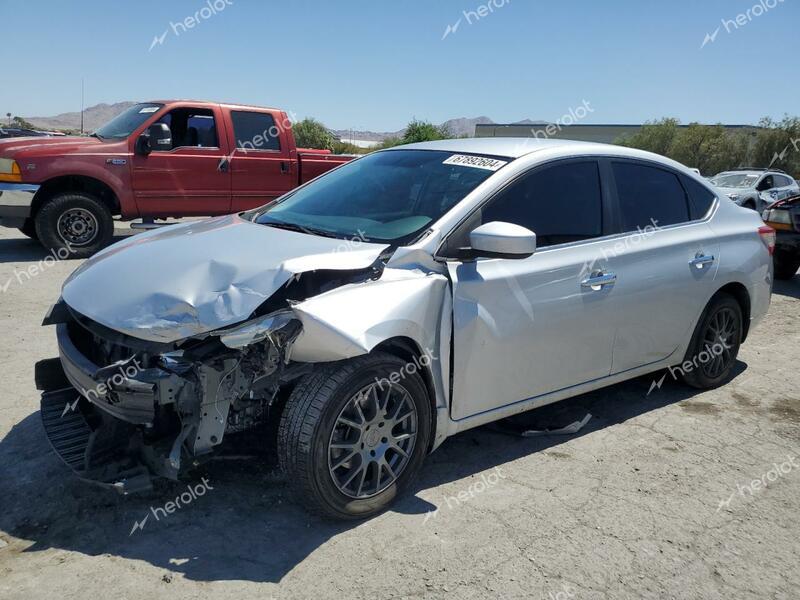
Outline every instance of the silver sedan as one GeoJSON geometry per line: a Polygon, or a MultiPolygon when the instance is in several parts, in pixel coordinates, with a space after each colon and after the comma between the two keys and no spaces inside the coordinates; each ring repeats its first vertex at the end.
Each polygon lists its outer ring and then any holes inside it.
{"type": "Polygon", "coordinates": [[[280,463],[304,505],[338,519],[376,515],[408,488],[427,454],[458,432],[665,368],[697,389],[718,386],[729,380],[740,345],[769,308],[775,233],[754,212],[735,205],[688,168],[658,155],[621,147],[554,140],[486,138],[428,142],[373,153],[322,176],[259,210],[146,232],[108,248],[83,264],[68,280],[45,324],[56,325],[61,359],[40,364],[40,381],[69,381],[67,388],[43,384],[43,418],[56,450],[82,476],[125,491],[147,486],[152,476],[179,478],[188,466],[213,453],[227,434],[264,425],[274,432],[280,463]],[[101,439],[125,460],[93,459],[90,439],[101,439]],[[64,413],[74,426],[74,435],[65,428],[64,413]]]}

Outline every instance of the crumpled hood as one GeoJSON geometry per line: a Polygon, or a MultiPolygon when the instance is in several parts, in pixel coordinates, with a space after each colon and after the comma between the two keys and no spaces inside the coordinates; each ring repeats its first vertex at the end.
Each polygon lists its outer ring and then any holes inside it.
{"type": "Polygon", "coordinates": [[[104,250],[88,260],[67,279],[62,290],[62,298],[75,311],[109,328],[143,340],[166,343],[173,342],[243,321],[260,305],[292,278],[313,270],[357,270],[369,267],[388,246],[321,237],[255,224],[236,215],[222,217],[176,225],[133,236],[104,250]]]}

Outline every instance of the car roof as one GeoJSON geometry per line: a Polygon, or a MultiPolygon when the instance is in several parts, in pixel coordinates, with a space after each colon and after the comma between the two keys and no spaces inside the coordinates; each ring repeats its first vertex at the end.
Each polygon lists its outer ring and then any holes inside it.
{"type": "Polygon", "coordinates": [[[384,151],[412,149],[417,150],[434,150],[459,153],[471,153],[515,159],[535,153],[545,151],[554,156],[607,156],[639,159],[658,163],[690,172],[686,166],[664,156],[642,150],[617,145],[573,140],[524,137],[487,137],[485,138],[462,138],[424,142],[392,147],[384,151]]]}

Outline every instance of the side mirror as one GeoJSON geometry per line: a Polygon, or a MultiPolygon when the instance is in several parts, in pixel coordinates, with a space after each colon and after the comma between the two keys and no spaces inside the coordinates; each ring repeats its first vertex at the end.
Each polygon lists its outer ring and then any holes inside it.
{"type": "Polygon", "coordinates": [[[511,223],[495,221],[481,225],[470,233],[470,243],[473,254],[477,257],[519,259],[530,257],[536,251],[536,234],[528,229],[511,223]]]}
{"type": "Polygon", "coordinates": [[[172,145],[172,140],[170,128],[166,123],[156,123],[149,126],[147,130],[138,137],[136,145],[136,152],[142,154],[146,155],[155,150],[169,150],[172,145]]]}

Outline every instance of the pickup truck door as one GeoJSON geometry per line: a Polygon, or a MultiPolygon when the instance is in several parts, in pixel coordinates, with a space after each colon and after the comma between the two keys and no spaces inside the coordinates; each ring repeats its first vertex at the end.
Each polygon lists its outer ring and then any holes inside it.
{"type": "Polygon", "coordinates": [[[277,112],[232,109],[229,111],[231,127],[229,142],[233,149],[230,161],[230,166],[232,177],[232,202],[231,213],[262,206],[296,187],[298,180],[297,155],[292,132],[288,125],[288,117],[283,113],[277,112]]]}
{"type": "Polygon", "coordinates": [[[165,123],[170,127],[172,135],[172,145],[164,149],[155,148],[147,155],[132,153],[132,173],[134,194],[139,211],[143,216],[152,217],[216,215],[229,213],[231,204],[231,175],[227,160],[228,142],[220,107],[204,108],[178,105],[167,112],[154,121],[165,123]]]}

